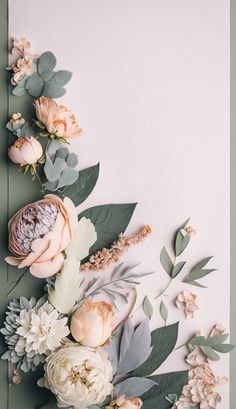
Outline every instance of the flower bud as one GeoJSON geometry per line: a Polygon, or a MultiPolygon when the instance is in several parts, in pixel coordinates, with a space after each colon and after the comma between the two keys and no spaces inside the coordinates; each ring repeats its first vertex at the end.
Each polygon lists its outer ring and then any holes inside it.
{"type": "Polygon", "coordinates": [[[32,136],[28,136],[30,137],[26,137],[18,138],[15,142],[10,148],[8,152],[9,158],[10,158],[12,162],[22,165],[22,166],[27,165],[32,165],[36,164],[38,160],[42,157],[43,153],[43,150],[41,144],[32,136]]]}

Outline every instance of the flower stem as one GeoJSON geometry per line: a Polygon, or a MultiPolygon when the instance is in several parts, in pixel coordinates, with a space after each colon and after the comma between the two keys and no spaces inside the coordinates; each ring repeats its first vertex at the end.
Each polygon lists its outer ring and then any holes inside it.
{"type": "Polygon", "coordinates": [[[165,290],[163,290],[155,297],[155,301],[156,300],[162,296],[166,294],[163,294],[166,292],[173,280],[172,278],[171,278],[167,285],[164,289],[165,290]]]}
{"type": "Polygon", "coordinates": [[[38,174],[36,170],[36,168],[34,172],[34,173],[42,189],[43,185],[39,175],[38,174]]]}

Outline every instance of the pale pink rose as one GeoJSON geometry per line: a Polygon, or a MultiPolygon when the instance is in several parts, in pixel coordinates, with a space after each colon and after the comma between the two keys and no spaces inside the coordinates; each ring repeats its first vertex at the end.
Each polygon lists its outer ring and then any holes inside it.
{"type": "Polygon", "coordinates": [[[143,405],[142,399],[135,397],[134,398],[126,400],[125,401],[122,405],[119,406],[119,409],[140,409],[143,405]]]}
{"type": "Polygon", "coordinates": [[[42,157],[43,153],[43,150],[41,144],[32,136],[28,136],[30,137],[24,137],[18,138],[15,142],[10,148],[8,152],[8,155],[12,162],[22,165],[32,165],[36,164],[38,160],[42,157]]]}
{"type": "Polygon", "coordinates": [[[197,305],[197,295],[188,291],[183,291],[182,293],[178,294],[176,301],[176,305],[178,308],[183,310],[187,318],[193,318],[194,316],[194,312],[199,308],[197,305]]]}
{"type": "Polygon", "coordinates": [[[62,268],[64,260],[63,250],[67,247],[73,237],[74,231],[74,227],[77,222],[77,217],[76,210],[71,200],[66,197],[63,202],[57,195],[46,195],[42,200],[29,204],[17,212],[12,218],[9,223],[9,249],[15,256],[5,258],[6,262],[19,268],[29,267],[31,274],[37,277],[42,278],[48,277],[54,275],[62,268]]]}
{"type": "Polygon", "coordinates": [[[68,139],[76,137],[81,134],[81,130],[78,123],[75,118],[74,114],[66,107],[62,105],[58,105],[53,99],[42,96],[35,102],[36,114],[38,120],[44,124],[46,128],[49,133],[54,135],[59,138],[68,139]]]}
{"type": "Polygon", "coordinates": [[[83,345],[83,346],[96,347],[103,345],[111,335],[113,327],[114,313],[111,304],[101,301],[94,302],[90,300],[86,300],[83,304],[73,315],[71,321],[70,329],[71,333],[75,340],[83,345]]]}

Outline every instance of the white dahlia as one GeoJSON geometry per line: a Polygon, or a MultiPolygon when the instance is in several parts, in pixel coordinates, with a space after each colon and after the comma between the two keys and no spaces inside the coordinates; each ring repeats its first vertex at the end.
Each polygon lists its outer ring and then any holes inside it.
{"type": "Polygon", "coordinates": [[[111,394],[113,387],[112,382],[112,366],[107,356],[106,352],[88,347],[80,346],[79,344],[69,343],[55,352],[51,353],[46,359],[46,363],[44,367],[45,371],[45,377],[38,382],[39,386],[46,387],[54,393],[57,399],[58,407],[72,407],[75,409],[85,409],[91,405],[99,405],[103,403],[106,397],[111,394]]]}

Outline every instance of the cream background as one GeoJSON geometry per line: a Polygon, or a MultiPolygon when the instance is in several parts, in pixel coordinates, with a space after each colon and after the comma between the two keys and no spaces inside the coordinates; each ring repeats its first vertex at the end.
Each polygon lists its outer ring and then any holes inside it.
{"type": "MultiPolygon", "coordinates": [[[[187,273],[186,268],[169,290],[165,302],[169,310],[169,323],[181,320],[179,345],[191,336],[195,329],[208,330],[210,326],[218,322],[229,328],[229,91],[229,0],[92,0],[10,0],[10,37],[27,36],[31,41],[35,52],[39,54],[47,50],[53,51],[58,59],[58,67],[72,70],[74,75],[67,87],[68,92],[61,100],[73,109],[84,131],[83,136],[72,144],[72,149],[78,153],[81,169],[101,161],[101,172],[97,187],[81,209],[102,203],[139,201],[138,207],[129,229],[133,233],[143,222],[152,224],[154,231],[150,239],[143,245],[132,249],[126,256],[127,263],[141,262],[140,271],[156,270],[156,274],[146,279],[139,291],[140,302],[147,292],[151,299],[164,287],[168,278],[160,266],[159,254],[163,245],[170,247],[173,230],[191,215],[191,225],[198,231],[183,257],[190,260],[189,267],[205,256],[216,255],[211,265],[218,268],[217,272],[202,281],[210,288],[202,289],[182,284],[180,278],[187,273]],[[183,314],[174,307],[173,300],[185,288],[198,294],[200,308],[194,320],[185,320],[183,314]]],[[[180,349],[162,366],[161,371],[178,370],[184,368],[184,350],[180,349]]],[[[222,356],[222,360],[213,366],[221,376],[228,375],[228,356],[222,356]]],[[[229,409],[228,385],[222,388],[223,401],[219,408],[229,409]]],[[[159,303],[154,302],[156,314],[152,319],[152,326],[163,325],[159,313],[159,303]]]]}

